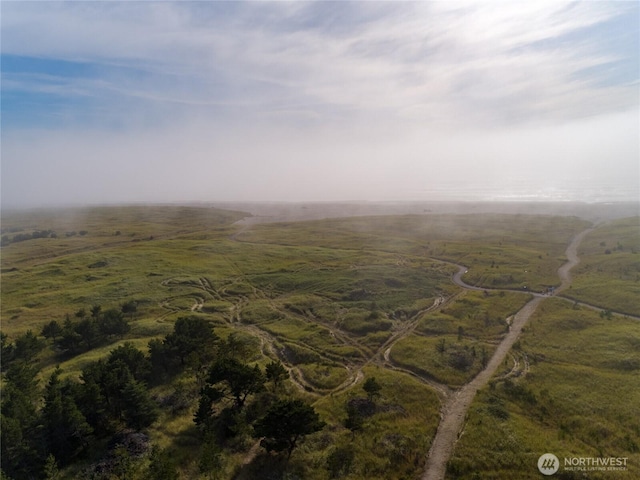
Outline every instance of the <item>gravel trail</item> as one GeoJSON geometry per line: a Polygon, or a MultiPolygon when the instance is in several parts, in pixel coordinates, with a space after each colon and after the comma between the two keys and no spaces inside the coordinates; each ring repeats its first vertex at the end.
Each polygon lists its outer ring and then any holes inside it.
{"type": "MultiPolygon", "coordinates": [[[[454,449],[455,443],[463,429],[465,418],[469,407],[477,391],[485,386],[503,362],[511,348],[518,338],[525,324],[546,296],[536,295],[523,308],[514,315],[510,330],[500,343],[486,367],[472,380],[452,395],[444,405],[441,411],[441,420],[435,437],[428,454],[426,469],[421,480],[444,480],[447,463],[454,449]]],[[[567,262],[560,267],[558,273],[562,285],[556,289],[557,293],[569,287],[571,282],[570,270],[579,263],[578,246],[586,235],[594,229],[592,227],[574,236],[566,250],[567,262]]],[[[477,289],[466,285],[461,279],[465,267],[461,267],[454,277],[456,283],[464,288],[477,289]]]]}

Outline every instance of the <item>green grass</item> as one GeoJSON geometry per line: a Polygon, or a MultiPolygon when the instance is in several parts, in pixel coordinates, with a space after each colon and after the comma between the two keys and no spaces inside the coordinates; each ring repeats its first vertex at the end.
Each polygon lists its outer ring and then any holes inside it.
{"type": "Polygon", "coordinates": [[[530,299],[530,295],[511,292],[491,292],[465,291],[451,303],[443,308],[432,313],[428,313],[424,315],[417,326],[417,330],[422,333],[431,335],[448,334],[458,334],[459,328],[463,329],[463,336],[469,338],[481,338],[486,340],[499,339],[507,331],[507,319],[523,307],[530,299]]]}
{"type": "Polygon", "coordinates": [[[347,379],[348,373],[343,365],[335,364],[330,364],[314,362],[313,364],[304,364],[299,367],[305,380],[315,387],[325,390],[330,390],[335,388],[342,384],[347,379]]]}
{"type": "MultiPolygon", "coordinates": [[[[273,347],[290,366],[295,365],[315,395],[285,381],[284,392],[312,400],[328,426],[306,440],[294,454],[288,468],[289,475],[312,479],[328,479],[327,458],[338,449],[353,449],[355,457],[347,478],[397,479],[418,477],[439,420],[439,402],[433,390],[410,375],[373,366],[364,368],[365,376],[375,376],[383,388],[379,411],[354,435],[343,426],[347,399],[365,396],[360,384],[338,393],[326,394],[349,378],[346,366],[356,370],[392,336],[415,320],[415,332],[393,345],[390,358],[400,366],[450,385],[461,385],[481,370],[483,353],[488,358],[507,328],[506,319],[526,303],[528,295],[511,292],[463,292],[451,282],[455,261],[470,268],[465,280],[487,287],[539,290],[559,283],[556,274],[569,239],[588,225],[577,218],[519,215],[422,215],[356,218],[255,226],[245,231],[231,224],[243,214],[212,209],[173,207],[115,207],[77,210],[72,212],[42,211],[3,214],[3,229],[55,229],[59,238],[31,240],[2,247],[2,330],[12,339],[29,329],[37,333],[46,322],[96,304],[115,309],[128,299],[139,304],[128,337],[66,360],[48,348],[39,356],[44,380],[59,362],[68,376],[77,376],[86,364],[103,357],[127,339],[145,351],[149,339],[166,336],[179,316],[194,314],[212,321],[222,339],[233,332],[252,345],[252,362],[263,366],[269,359],[261,354],[260,342],[273,337],[273,347]],[[450,299],[455,298],[435,311],[420,314],[440,296],[450,299]],[[86,235],[65,236],[66,232],[86,230],[86,235]]],[[[501,383],[479,395],[454,460],[462,473],[477,465],[500,478],[527,478],[515,474],[544,445],[563,451],[620,451],[627,437],[637,439],[640,431],[630,405],[637,405],[638,332],[634,323],[615,316],[611,321],[587,310],[572,310],[570,302],[545,301],[520,342],[521,351],[537,361],[523,382],[538,400],[533,408],[501,383]],[[491,464],[494,453],[500,451],[500,469],[491,464]],[[516,440],[517,448],[504,450],[516,440]]],[[[633,219],[601,228],[585,239],[584,272],[578,269],[574,286],[568,293],[614,310],[633,312],[637,306],[633,219]],[[616,245],[619,240],[624,247],[606,255],[599,244],[616,245]]],[[[179,461],[182,478],[198,478],[197,461],[201,447],[192,422],[193,409],[176,415],[163,411],[162,419],[149,430],[153,441],[168,450],[179,461]]],[[[250,444],[225,453],[225,479],[260,465],[241,467],[250,444]]],[[[186,374],[173,383],[151,391],[158,398],[172,394],[182,383],[197,391],[194,374],[186,374]]]]}
{"type": "MultiPolygon", "coordinates": [[[[563,457],[628,457],[629,472],[590,472],[587,478],[636,478],[640,467],[640,421],[636,411],[640,400],[640,322],[616,316],[609,320],[586,308],[575,309],[565,302],[551,298],[542,305],[531,320],[519,343],[520,352],[525,353],[532,362],[530,373],[523,378],[508,382],[498,381],[481,391],[472,405],[462,438],[458,443],[449,468],[449,478],[475,478],[475,472],[482,472],[482,478],[540,478],[536,465],[539,456],[550,451],[563,461],[563,457]]],[[[569,471],[562,478],[574,478],[569,471]]]]}
{"type": "Polygon", "coordinates": [[[341,425],[346,417],[345,403],[351,398],[365,396],[361,383],[354,389],[318,400],[314,406],[331,427],[306,442],[299,452],[294,453],[293,461],[307,465],[303,478],[318,479],[329,479],[326,469],[327,456],[335,449],[348,447],[355,449],[355,458],[349,475],[343,478],[391,479],[412,478],[420,472],[424,465],[425,455],[437,427],[439,403],[434,391],[409,375],[373,367],[365,369],[365,379],[373,375],[382,387],[381,396],[377,401],[379,413],[367,418],[362,430],[353,434],[341,425]]]}
{"type": "Polygon", "coordinates": [[[488,360],[494,352],[495,345],[475,340],[460,340],[454,335],[440,335],[436,337],[427,337],[414,335],[402,339],[393,346],[390,355],[391,360],[397,365],[422,375],[453,387],[458,387],[470,380],[483,369],[482,359],[488,360]],[[444,341],[444,349],[440,352],[439,345],[444,341]]]}
{"type": "Polygon", "coordinates": [[[344,330],[359,335],[365,335],[372,332],[387,331],[391,329],[393,324],[391,321],[374,312],[362,309],[352,309],[339,320],[338,325],[344,330]]]}
{"type": "Polygon", "coordinates": [[[456,297],[454,301],[435,311],[423,314],[416,328],[416,334],[406,337],[395,344],[391,350],[390,357],[395,363],[402,367],[452,386],[459,386],[470,380],[481,370],[493,353],[496,344],[506,332],[508,327],[507,319],[525,305],[530,298],[529,295],[510,292],[499,293],[491,292],[466,291],[456,297]]]}
{"type": "Polygon", "coordinates": [[[614,311],[640,316],[640,216],[610,222],[596,229],[587,236],[580,247],[579,253],[581,262],[572,273],[574,280],[570,290],[564,293],[566,296],[614,311]]]}
{"type": "Polygon", "coordinates": [[[126,342],[132,343],[135,347],[143,351],[146,351],[149,338],[139,339],[133,339],[129,338],[125,340],[119,340],[110,344],[98,347],[81,354],[75,356],[67,360],[51,362],[43,363],[43,367],[39,376],[44,385],[58,365],[63,371],[62,377],[69,377],[77,379],[84,368],[91,363],[101,359],[107,357],[112,350],[114,350],[126,342]]]}
{"type": "Polygon", "coordinates": [[[325,220],[305,223],[303,227],[297,224],[281,224],[263,225],[241,234],[239,238],[246,241],[276,244],[315,246],[351,249],[355,259],[367,251],[382,251],[397,255],[429,256],[463,264],[471,267],[467,278],[471,282],[485,287],[520,288],[526,286],[533,291],[543,291],[549,286],[558,284],[556,270],[564,261],[564,251],[570,238],[588,226],[588,222],[572,217],[482,214],[478,215],[415,215],[384,217],[369,217],[325,220]]]}

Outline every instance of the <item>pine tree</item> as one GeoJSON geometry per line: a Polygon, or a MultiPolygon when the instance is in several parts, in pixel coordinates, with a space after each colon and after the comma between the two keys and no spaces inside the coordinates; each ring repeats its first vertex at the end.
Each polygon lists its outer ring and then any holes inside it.
{"type": "Polygon", "coordinates": [[[382,388],[378,382],[376,381],[375,377],[370,377],[364,382],[363,388],[367,395],[369,401],[374,402],[375,398],[379,397],[382,388]]]}
{"type": "Polygon", "coordinates": [[[36,376],[38,372],[34,366],[22,361],[15,361],[10,366],[5,376],[2,392],[2,401],[0,411],[0,457],[2,461],[2,469],[7,476],[18,478],[27,478],[36,477],[40,470],[44,459],[37,453],[38,428],[36,408],[40,396],[36,376]]]}
{"type": "Polygon", "coordinates": [[[289,458],[296,447],[298,441],[306,435],[319,431],[326,425],[319,417],[313,407],[300,400],[282,400],[277,402],[270,408],[265,416],[255,424],[255,436],[264,437],[261,441],[261,445],[268,451],[287,451],[287,458],[289,458]]]}
{"type": "Polygon", "coordinates": [[[62,328],[56,320],[52,320],[42,328],[41,334],[46,338],[51,338],[55,344],[57,338],[62,334],[62,328]]]}
{"type": "Polygon", "coordinates": [[[196,364],[200,364],[212,358],[213,348],[218,339],[214,332],[210,323],[198,317],[192,316],[178,318],[174,326],[174,331],[165,338],[165,344],[173,354],[179,359],[182,366],[186,365],[188,358],[196,364]]]}
{"type": "Polygon", "coordinates": [[[279,387],[284,379],[288,377],[288,372],[284,366],[280,361],[272,361],[265,366],[265,372],[267,380],[272,381],[274,386],[274,390],[278,390],[279,387]]]}
{"type": "Polygon", "coordinates": [[[258,366],[251,367],[232,358],[223,358],[215,363],[210,370],[208,378],[208,382],[211,387],[209,392],[212,399],[226,397],[232,398],[234,402],[234,407],[239,410],[243,408],[245,402],[248,396],[264,390],[264,386],[265,378],[258,366]]]}
{"type": "Polygon", "coordinates": [[[144,384],[135,381],[131,381],[125,385],[122,391],[123,413],[124,419],[128,426],[138,430],[144,429],[152,424],[158,417],[158,411],[157,406],[150,396],[148,391],[144,384]]]}
{"type": "Polygon", "coordinates": [[[61,370],[57,368],[51,376],[46,388],[44,397],[45,403],[41,413],[42,420],[49,452],[57,459],[65,464],[77,456],[89,443],[89,438],[92,433],[92,429],[79,409],[70,391],[72,386],[60,381],[61,370]]]}
{"type": "Polygon", "coordinates": [[[58,467],[55,456],[51,454],[47,458],[45,463],[44,470],[45,480],[58,480],[60,477],[60,475],[58,467]]]}
{"type": "Polygon", "coordinates": [[[151,369],[151,365],[149,361],[145,356],[143,352],[138,349],[130,342],[125,342],[124,344],[111,351],[107,361],[107,365],[111,365],[118,361],[122,361],[127,367],[136,381],[143,381],[148,379],[151,369]]]}
{"type": "Polygon", "coordinates": [[[16,359],[19,359],[27,361],[33,360],[38,353],[43,349],[45,345],[43,340],[38,339],[36,335],[30,329],[26,333],[16,338],[14,355],[16,359]]]}

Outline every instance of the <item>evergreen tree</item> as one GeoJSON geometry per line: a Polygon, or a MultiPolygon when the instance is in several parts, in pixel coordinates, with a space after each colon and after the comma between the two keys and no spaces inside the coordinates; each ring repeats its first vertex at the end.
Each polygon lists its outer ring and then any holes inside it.
{"type": "Polygon", "coordinates": [[[222,358],[211,367],[207,381],[212,388],[208,391],[213,401],[225,397],[233,399],[235,408],[242,409],[248,396],[262,391],[264,387],[265,378],[258,366],[251,367],[232,358],[222,358]]]}
{"type": "Polygon", "coordinates": [[[69,462],[88,446],[92,429],[79,409],[71,392],[72,387],[69,383],[65,385],[60,379],[61,370],[57,368],[51,376],[45,391],[44,399],[45,403],[41,413],[42,420],[49,452],[64,464],[69,462]]]}
{"type": "Polygon", "coordinates": [[[277,390],[281,384],[282,381],[288,377],[288,372],[284,366],[280,361],[272,361],[266,365],[265,370],[266,379],[272,381],[274,386],[274,390],[277,390]]]}
{"type": "Polygon", "coordinates": [[[180,359],[182,367],[186,364],[187,358],[190,358],[192,363],[199,364],[205,363],[213,358],[213,353],[215,344],[218,339],[214,332],[210,323],[199,317],[193,316],[178,318],[174,326],[174,331],[165,337],[165,343],[171,353],[180,359]]]}
{"type": "Polygon", "coordinates": [[[47,458],[45,463],[44,470],[45,480],[60,480],[60,474],[57,463],[55,458],[51,453],[47,458]]]}
{"type": "Polygon", "coordinates": [[[243,408],[249,396],[263,391],[265,378],[258,366],[251,367],[231,358],[222,358],[215,363],[209,371],[207,382],[202,388],[197,412],[194,417],[194,422],[203,430],[208,433],[216,431],[220,439],[234,437],[248,429],[248,425],[243,408]],[[232,404],[224,409],[225,403],[218,407],[217,413],[213,405],[225,401],[232,404]]]}
{"type": "Polygon", "coordinates": [[[74,323],[71,320],[68,315],[67,315],[63,324],[61,335],[57,343],[59,348],[72,354],[76,353],[80,350],[80,346],[82,339],[81,335],[76,332],[74,323]]]}
{"type": "Polygon", "coordinates": [[[382,388],[378,382],[376,381],[375,377],[370,377],[364,382],[363,388],[367,395],[369,401],[374,402],[375,398],[379,397],[382,388]]]}
{"type": "Polygon", "coordinates": [[[152,424],[158,417],[158,411],[157,406],[150,396],[148,391],[144,384],[135,381],[131,381],[124,386],[122,390],[123,418],[128,426],[138,430],[144,429],[152,424]]]}
{"type": "Polygon", "coordinates": [[[221,356],[233,358],[240,361],[247,361],[252,355],[250,343],[238,337],[237,332],[233,332],[228,336],[226,340],[220,342],[219,351],[221,356]]]}
{"type": "Polygon", "coordinates": [[[112,432],[112,422],[109,416],[107,403],[99,383],[101,377],[93,374],[93,364],[89,364],[83,371],[81,378],[83,382],[78,390],[77,399],[77,404],[89,424],[93,428],[95,435],[100,436],[112,432]]]}
{"type": "Polygon", "coordinates": [[[40,455],[37,447],[39,443],[37,416],[37,405],[39,398],[39,392],[36,378],[37,370],[34,366],[22,361],[15,361],[10,366],[5,376],[5,382],[3,387],[0,420],[0,457],[2,461],[2,468],[6,475],[17,478],[28,478],[35,477],[40,473],[43,460],[40,455]]]}
{"type": "Polygon", "coordinates": [[[82,372],[82,378],[84,385],[83,399],[81,408],[94,427],[93,421],[96,421],[100,430],[110,431],[115,423],[121,421],[123,417],[124,404],[122,392],[126,385],[134,381],[133,377],[126,364],[121,360],[117,360],[108,364],[103,359],[88,365],[82,372]],[[96,408],[100,414],[95,416],[86,413],[86,408],[91,409],[96,408]],[[86,403],[90,395],[95,404],[86,403]]]}
{"type": "Polygon", "coordinates": [[[264,437],[260,444],[268,451],[287,451],[287,458],[289,458],[296,447],[299,440],[305,436],[321,430],[325,425],[313,407],[300,400],[281,400],[274,404],[263,418],[257,422],[254,428],[256,437],[264,437]]]}
{"type": "Polygon", "coordinates": [[[43,327],[41,333],[47,339],[51,338],[55,344],[57,338],[62,334],[62,328],[56,320],[52,320],[43,327]]]}
{"type": "Polygon", "coordinates": [[[107,365],[113,365],[115,362],[120,361],[126,365],[136,381],[143,381],[148,379],[151,369],[151,365],[149,359],[145,357],[144,353],[133,346],[132,342],[125,342],[124,344],[111,351],[107,361],[107,365]]]}
{"type": "Polygon", "coordinates": [[[150,381],[155,384],[160,383],[166,379],[171,370],[172,363],[171,361],[172,353],[169,346],[161,340],[157,339],[151,339],[148,344],[150,367],[150,381]]]}
{"type": "Polygon", "coordinates": [[[86,349],[90,350],[95,347],[99,343],[100,339],[100,331],[98,330],[97,323],[94,319],[90,318],[82,318],[74,327],[75,332],[80,336],[81,341],[84,345],[86,349]]]}
{"type": "Polygon", "coordinates": [[[38,353],[45,347],[44,342],[38,338],[31,330],[16,338],[15,345],[14,358],[29,361],[33,360],[38,353]]]}
{"type": "Polygon", "coordinates": [[[103,313],[98,321],[99,331],[104,335],[109,337],[114,336],[121,337],[130,331],[130,325],[122,312],[116,309],[109,309],[103,313]]]}
{"type": "Polygon", "coordinates": [[[9,368],[5,376],[5,385],[3,389],[2,402],[2,413],[9,417],[15,418],[25,424],[29,423],[35,416],[36,408],[39,398],[38,383],[36,378],[38,371],[35,366],[23,361],[15,361],[9,368]]]}
{"type": "Polygon", "coordinates": [[[124,314],[130,314],[130,318],[134,318],[133,317],[137,310],[137,303],[135,300],[131,300],[126,302],[121,305],[121,312],[124,314]]]}
{"type": "Polygon", "coordinates": [[[10,343],[8,336],[4,332],[0,332],[0,356],[2,371],[4,371],[12,361],[14,357],[15,349],[14,344],[10,343]]]}
{"type": "Polygon", "coordinates": [[[98,320],[99,319],[101,314],[102,308],[101,306],[96,304],[97,305],[93,305],[90,310],[91,317],[96,320],[98,320]]]}
{"type": "Polygon", "coordinates": [[[205,431],[210,431],[215,412],[212,404],[220,399],[218,392],[209,386],[205,385],[201,390],[198,407],[194,416],[194,423],[205,431]]]}

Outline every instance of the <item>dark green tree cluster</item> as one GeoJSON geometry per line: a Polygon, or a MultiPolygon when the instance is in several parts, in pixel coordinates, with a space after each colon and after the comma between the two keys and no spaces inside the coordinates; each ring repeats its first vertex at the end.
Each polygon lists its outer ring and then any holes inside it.
{"type": "Polygon", "coordinates": [[[103,311],[100,305],[94,305],[88,313],[85,309],[81,309],[74,313],[75,321],[67,315],[62,327],[55,321],[49,322],[43,329],[42,334],[53,339],[59,349],[69,354],[75,354],[89,350],[124,336],[131,328],[123,312],[119,309],[113,308],[103,311]]]}
{"type": "MultiPolygon", "coordinates": [[[[107,357],[87,365],[82,371],[79,381],[62,378],[62,371],[58,369],[51,375],[43,389],[38,386],[37,376],[39,372],[37,357],[47,343],[30,330],[11,341],[5,333],[0,334],[3,377],[3,385],[0,415],[2,472],[12,478],[44,478],[46,473],[71,463],[122,429],[143,430],[152,424],[158,416],[158,407],[150,396],[147,384],[156,380],[153,375],[158,368],[158,358],[151,342],[148,356],[128,342],[111,351],[107,357]]],[[[125,302],[120,310],[114,308],[103,311],[97,304],[88,311],[80,309],[73,320],[68,316],[61,326],[55,319],[43,327],[42,334],[64,352],[75,353],[93,348],[113,338],[121,337],[130,330],[125,314],[133,315],[136,310],[135,302],[125,302]]],[[[179,366],[184,363],[210,361],[217,338],[208,322],[196,317],[179,318],[172,332],[160,343],[166,356],[160,362],[172,362],[179,366]]]]}
{"type": "Polygon", "coordinates": [[[255,436],[262,437],[261,444],[267,451],[286,451],[288,459],[297,445],[298,440],[307,435],[321,430],[325,425],[313,407],[296,398],[295,400],[279,400],[272,405],[264,416],[255,423],[255,436]]]}
{"type": "Polygon", "coordinates": [[[45,342],[37,337],[30,329],[27,332],[17,337],[14,343],[10,342],[8,336],[0,331],[0,357],[2,361],[2,370],[5,370],[15,361],[31,362],[45,347],[45,342]]]}
{"type": "Polygon", "coordinates": [[[83,369],[81,379],[83,388],[80,397],[80,404],[90,406],[85,412],[88,421],[97,432],[107,434],[111,433],[123,425],[138,430],[143,429],[150,425],[157,418],[157,407],[150,397],[146,385],[149,378],[150,363],[147,357],[130,343],[126,343],[111,352],[107,358],[92,363],[83,369]]]}
{"type": "Polygon", "coordinates": [[[0,246],[6,246],[12,243],[16,243],[34,239],[45,238],[57,238],[57,234],[52,230],[37,230],[31,233],[19,233],[10,238],[8,235],[3,235],[0,241],[0,246]]]}
{"type": "Polygon", "coordinates": [[[259,393],[264,390],[265,377],[257,365],[252,367],[232,357],[220,357],[210,368],[207,375],[205,384],[201,390],[198,408],[194,418],[195,422],[205,434],[215,434],[222,444],[225,440],[235,437],[248,430],[248,421],[244,406],[249,396],[259,393]]]}
{"type": "Polygon", "coordinates": [[[5,333],[0,332],[2,371],[6,371],[9,366],[15,361],[33,362],[40,352],[46,348],[47,344],[45,340],[51,340],[54,346],[65,355],[74,355],[94,348],[122,337],[130,331],[129,321],[124,316],[128,313],[132,318],[137,309],[137,304],[134,300],[123,303],[120,309],[113,308],[103,311],[101,306],[97,305],[93,306],[88,313],[85,309],[78,310],[74,315],[75,321],[67,314],[65,320],[61,325],[57,320],[52,320],[43,326],[40,334],[44,339],[39,337],[31,329],[16,337],[13,344],[5,333]]]}
{"type": "Polygon", "coordinates": [[[152,383],[161,383],[186,368],[198,369],[212,361],[216,352],[220,347],[218,338],[209,322],[197,316],[179,317],[174,325],[173,331],[162,339],[153,339],[148,343],[152,383]]]}
{"type": "Polygon", "coordinates": [[[273,361],[266,365],[265,370],[265,375],[267,380],[272,382],[275,391],[278,391],[284,379],[288,378],[288,373],[286,369],[280,361],[273,361]]]}
{"type": "Polygon", "coordinates": [[[279,386],[288,373],[280,361],[275,361],[268,364],[264,373],[257,365],[251,366],[233,357],[221,356],[210,366],[205,384],[201,391],[199,406],[194,419],[199,428],[208,436],[214,435],[220,444],[244,434],[250,434],[261,439],[261,445],[269,452],[285,452],[288,459],[301,438],[322,429],[325,424],[311,406],[298,399],[282,399],[277,397],[279,386]],[[273,392],[266,391],[265,384],[268,380],[273,383],[273,392]]]}
{"type": "Polygon", "coordinates": [[[40,399],[38,384],[36,378],[38,370],[32,363],[23,361],[15,361],[8,368],[4,376],[4,382],[0,407],[0,457],[2,461],[2,470],[11,477],[18,478],[37,477],[41,466],[36,463],[36,459],[41,459],[40,442],[34,440],[39,437],[40,425],[38,413],[38,403],[40,399]]]}
{"type": "MultiPolygon", "coordinates": [[[[161,407],[150,395],[148,386],[162,383],[183,372],[195,376],[202,386],[195,420],[207,445],[199,466],[204,473],[220,466],[222,449],[234,445],[226,442],[241,439],[259,438],[266,451],[285,452],[288,458],[302,437],[321,429],[324,425],[313,408],[300,400],[277,398],[288,372],[279,361],[269,363],[264,372],[259,366],[246,363],[253,355],[250,344],[233,334],[223,341],[214,333],[211,323],[199,316],[178,317],[172,332],[162,338],[149,341],[147,354],[128,342],[114,349],[105,357],[84,366],[78,379],[65,378],[59,367],[52,373],[43,387],[38,386],[36,357],[46,342],[29,331],[10,343],[6,335],[2,335],[3,388],[0,414],[2,474],[12,478],[49,478],[77,460],[102,451],[123,431],[142,432],[156,421],[161,407]]],[[[92,348],[99,344],[102,336],[117,335],[108,326],[118,324],[125,314],[115,309],[103,311],[98,305],[88,312],[81,310],[60,325],[53,321],[43,327],[42,334],[57,345],[68,345],[72,337],[77,339],[77,350],[92,348]]],[[[150,456],[149,478],[176,478],[175,465],[156,448],[150,456]]],[[[130,465],[133,460],[126,451],[110,450],[99,465],[130,465]]]]}
{"type": "Polygon", "coordinates": [[[264,372],[256,365],[250,365],[246,362],[252,355],[249,346],[233,333],[224,340],[220,339],[207,321],[197,316],[178,318],[174,325],[174,330],[163,339],[156,339],[149,342],[150,379],[155,382],[161,382],[184,369],[190,369],[201,375],[202,386],[194,421],[201,432],[206,445],[200,467],[204,471],[220,461],[220,449],[230,442],[253,436],[262,439],[261,444],[269,451],[286,452],[288,457],[303,436],[320,430],[324,425],[313,408],[300,400],[278,399],[277,394],[289,373],[280,361],[273,361],[267,364],[264,372]],[[268,381],[273,385],[271,391],[264,386],[268,381]]]}
{"type": "Polygon", "coordinates": [[[146,384],[150,371],[149,359],[130,343],[126,343],[111,352],[107,358],[89,364],[82,371],[79,381],[61,378],[62,371],[58,368],[51,375],[43,391],[38,388],[36,377],[38,372],[32,361],[15,360],[6,371],[1,408],[2,469],[10,478],[42,478],[46,469],[51,469],[53,465],[65,466],[84,454],[103,439],[107,438],[124,428],[139,430],[145,429],[156,420],[158,413],[157,405],[150,396],[146,384]]]}

